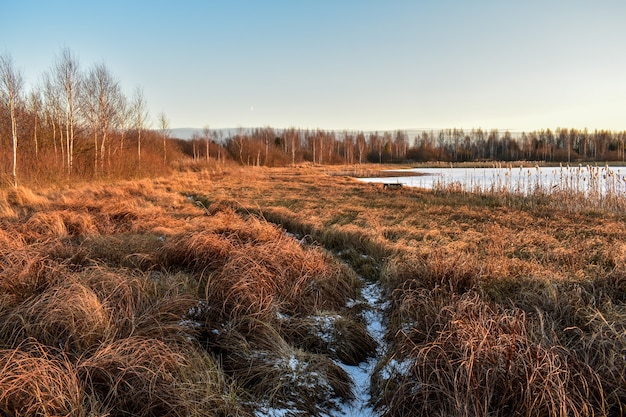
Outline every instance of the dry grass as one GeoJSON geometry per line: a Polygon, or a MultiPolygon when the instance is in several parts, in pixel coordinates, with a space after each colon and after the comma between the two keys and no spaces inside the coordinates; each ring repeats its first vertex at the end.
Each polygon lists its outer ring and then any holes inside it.
{"type": "Polygon", "coordinates": [[[91,349],[106,340],[111,329],[107,312],[95,293],[88,288],[78,283],[69,280],[46,290],[39,294],[26,300],[4,317],[0,332],[4,341],[11,346],[17,346],[20,342],[31,338],[48,346],[56,346],[67,352],[76,353],[91,349]]]}
{"type": "Polygon", "coordinates": [[[27,341],[17,349],[0,349],[0,408],[4,415],[21,416],[84,416],[83,397],[82,386],[73,369],[71,362],[57,351],[48,348],[34,341],[27,341]]]}
{"type": "Polygon", "coordinates": [[[296,415],[326,415],[332,411],[339,409],[340,404],[353,399],[352,382],[346,372],[326,356],[307,352],[289,345],[274,328],[266,323],[254,319],[243,321],[224,331],[219,337],[226,353],[224,357],[225,367],[250,393],[255,402],[272,408],[285,409],[296,415]]]}
{"type": "Polygon", "coordinates": [[[317,314],[305,317],[285,317],[279,328],[281,335],[293,345],[309,352],[321,354],[351,366],[357,366],[375,355],[378,344],[368,332],[365,323],[349,315],[340,315],[335,312],[321,312],[317,314]]]}
{"type": "Polygon", "coordinates": [[[306,166],[283,169],[225,167],[223,172],[185,173],[175,177],[110,184],[91,184],[79,189],[35,193],[24,188],[0,194],[0,361],[0,415],[251,415],[260,407],[283,407],[295,415],[324,415],[352,398],[351,382],[335,361],[356,365],[374,354],[376,345],[351,301],[358,299],[359,275],[383,286],[388,347],[373,379],[373,402],[383,415],[540,415],[544,416],[623,415],[626,402],[626,242],[626,221],[621,214],[564,209],[548,200],[517,201],[460,193],[434,193],[406,188],[392,192],[336,174],[348,169],[306,166]]]}
{"type": "Polygon", "coordinates": [[[0,289],[5,298],[9,298],[18,303],[28,299],[41,293],[64,279],[66,270],[64,266],[48,259],[35,248],[28,246],[20,250],[10,251],[1,255],[0,262],[0,289]]]}
{"type": "Polygon", "coordinates": [[[354,297],[356,289],[355,277],[348,269],[334,262],[319,250],[304,247],[294,239],[286,236],[280,228],[253,217],[243,220],[231,210],[218,213],[207,220],[201,232],[190,233],[168,240],[161,251],[162,264],[170,268],[180,268],[200,274],[205,285],[204,296],[209,300],[220,300],[224,317],[247,315],[276,316],[276,312],[293,315],[300,315],[323,309],[335,309],[345,306],[347,299],[354,297]]]}
{"type": "Polygon", "coordinates": [[[536,318],[520,310],[508,310],[494,307],[483,301],[479,294],[472,292],[459,296],[444,289],[429,290],[401,291],[401,309],[406,316],[402,328],[396,333],[393,354],[380,364],[376,384],[379,393],[378,406],[388,415],[451,415],[455,416],[498,415],[524,416],[529,415],[564,416],[583,416],[606,413],[603,388],[598,373],[588,364],[580,360],[551,334],[551,324],[538,314],[536,318]]]}
{"type": "MultiPolygon", "coordinates": [[[[357,296],[357,281],[353,272],[319,248],[303,245],[285,234],[284,230],[258,217],[235,212],[236,204],[227,203],[206,208],[186,192],[174,189],[182,182],[163,180],[115,185],[89,185],[82,189],[50,192],[43,198],[23,188],[11,194],[6,205],[13,211],[0,222],[0,346],[5,370],[0,381],[0,414],[15,415],[235,415],[248,416],[261,404],[288,405],[294,413],[318,414],[352,397],[350,381],[345,372],[322,353],[304,350],[285,341],[280,332],[286,328],[281,316],[300,317],[345,308],[347,301],[357,296]],[[276,390],[276,382],[298,381],[299,389],[269,392],[254,385],[249,369],[270,366],[275,370],[265,386],[276,390]],[[22,387],[17,385],[36,366],[43,374],[22,387]],[[260,354],[244,354],[232,347],[243,346],[260,354]],[[292,357],[302,362],[298,371],[291,369],[292,357]]],[[[338,355],[355,362],[357,338],[365,338],[363,326],[347,318],[340,331],[353,341],[338,355]]]]}
{"type": "Polygon", "coordinates": [[[7,189],[4,193],[5,199],[8,204],[17,208],[24,209],[31,211],[36,210],[43,209],[49,206],[49,200],[45,197],[37,194],[31,189],[19,186],[21,187],[7,189]]]}
{"type": "Polygon", "coordinates": [[[24,230],[23,235],[30,241],[39,241],[47,238],[54,239],[76,236],[86,236],[93,235],[98,233],[94,218],[90,214],[66,210],[54,211],[36,212],[23,224],[24,230]]]}
{"type": "MultiPolygon", "coordinates": [[[[401,367],[402,375],[390,378],[377,377],[375,402],[386,415],[428,414],[439,415],[622,415],[626,398],[624,391],[624,330],[626,322],[623,278],[626,228],[624,217],[609,212],[572,210],[550,198],[504,199],[495,196],[458,193],[433,193],[405,188],[392,194],[372,185],[356,183],[309,167],[305,170],[254,170],[244,179],[229,175],[211,185],[208,209],[222,201],[236,201],[237,212],[253,212],[278,223],[305,241],[320,242],[372,279],[380,279],[391,302],[386,312],[393,346],[380,366],[381,373],[391,365],[401,367]],[[504,366],[514,357],[516,365],[504,366]]],[[[286,337],[317,347],[317,341],[310,337],[312,323],[306,317],[290,320],[296,325],[286,337]]]]}
{"type": "Polygon", "coordinates": [[[104,345],[93,353],[79,362],[76,369],[79,378],[85,381],[88,395],[95,399],[105,409],[111,410],[111,414],[118,414],[122,409],[124,414],[128,413],[139,416],[172,415],[185,415],[184,409],[179,409],[180,399],[176,387],[176,373],[185,360],[181,353],[177,352],[166,344],[156,339],[148,339],[134,336],[104,345]]]}

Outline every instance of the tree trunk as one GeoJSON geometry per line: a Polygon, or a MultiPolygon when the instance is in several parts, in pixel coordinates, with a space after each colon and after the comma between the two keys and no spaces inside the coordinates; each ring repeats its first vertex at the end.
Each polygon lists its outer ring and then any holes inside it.
{"type": "Polygon", "coordinates": [[[14,94],[10,94],[10,112],[11,116],[12,136],[13,160],[12,172],[13,180],[13,185],[16,189],[18,185],[17,174],[17,149],[18,145],[17,126],[15,111],[15,99],[14,94]]]}

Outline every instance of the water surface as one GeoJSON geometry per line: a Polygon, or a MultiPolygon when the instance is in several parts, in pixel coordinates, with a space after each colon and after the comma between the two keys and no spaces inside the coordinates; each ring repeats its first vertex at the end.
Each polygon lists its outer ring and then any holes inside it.
{"type": "Polygon", "coordinates": [[[393,170],[398,174],[397,178],[379,177],[361,178],[362,181],[373,183],[398,183],[406,186],[430,189],[440,189],[451,187],[470,192],[476,192],[505,191],[522,194],[528,194],[538,191],[544,192],[563,191],[582,193],[619,194],[626,194],[626,167],[597,167],[583,166],[565,167],[469,168],[419,168],[407,170],[393,170]],[[411,172],[412,176],[402,176],[402,172],[411,172]],[[419,172],[419,176],[414,175],[419,172]]]}

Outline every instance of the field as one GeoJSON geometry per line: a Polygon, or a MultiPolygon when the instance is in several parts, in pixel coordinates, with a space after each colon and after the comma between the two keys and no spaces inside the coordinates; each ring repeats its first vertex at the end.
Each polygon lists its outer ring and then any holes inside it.
{"type": "Polygon", "coordinates": [[[359,174],[353,167],[315,167],[306,165],[287,169],[223,167],[155,179],[111,184],[89,184],[61,190],[10,189],[0,192],[0,414],[8,416],[155,416],[159,415],[200,416],[359,415],[408,416],[623,416],[626,411],[626,216],[621,212],[566,206],[567,196],[532,198],[495,193],[479,195],[451,190],[427,191],[416,189],[384,190],[380,185],[361,183],[345,173],[359,174]],[[360,402],[349,369],[372,363],[368,405],[363,412],[345,405],[360,402]],[[372,312],[382,313],[385,336],[379,340],[367,330],[372,312]],[[383,298],[373,305],[364,290],[375,284],[383,298]]]}

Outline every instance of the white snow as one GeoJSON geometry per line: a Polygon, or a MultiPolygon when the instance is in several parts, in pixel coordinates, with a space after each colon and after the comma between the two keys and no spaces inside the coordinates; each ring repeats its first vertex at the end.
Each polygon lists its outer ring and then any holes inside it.
{"type": "Polygon", "coordinates": [[[364,286],[362,290],[362,294],[368,307],[363,313],[367,324],[367,329],[370,334],[377,342],[379,346],[376,357],[372,358],[358,366],[350,366],[338,363],[350,376],[354,383],[354,387],[355,400],[349,404],[343,404],[341,411],[337,416],[354,417],[370,417],[378,415],[368,403],[370,399],[370,378],[379,359],[384,354],[384,347],[383,343],[385,331],[383,321],[383,310],[381,307],[381,289],[379,283],[371,283],[364,286]]]}
{"type": "Polygon", "coordinates": [[[341,319],[341,315],[321,315],[317,316],[310,316],[309,318],[313,319],[316,323],[316,328],[318,331],[317,336],[326,343],[331,343],[334,339],[334,334],[335,324],[337,320],[341,319]]]}
{"type": "MultiPolygon", "coordinates": [[[[370,379],[378,362],[385,352],[384,338],[385,330],[383,319],[383,312],[386,306],[382,299],[382,292],[379,282],[365,283],[362,288],[361,293],[364,300],[349,300],[346,306],[350,308],[360,303],[364,303],[363,317],[367,324],[367,330],[378,344],[376,356],[357,366],[350,366],[336,361],[348,374],[354,383],[354,394],[355,398],[351,403],[342,404],[339,411],[328,411],[327,417],[374,417],[378,415],[368,403],[370,399],[370,379]]],[[[337,320],[342,317],[338,315],[321,315],[307,317],[315,320],[319,332],[318,336],[326,342],[331,342],[334,335],[334,328],[337,320]]],[[[255,417],[285,417],[297,414],[297,410],[286,408],[273,408],[266,405],[262,406],[255,411],[255,417]]],[[[301,386],[306,382],[296,377],[296,373],[306,372],[307,364],[300,361],[292,355],[288,360],[286,366],[294,372],[293,379],[289,383],[301,386]]],[[[276,361],[275,366],[285,366],[284,359],[276,361]]],[[[278,319],[286,319],[289,317],[277,312],[278,319]]],[[[309,378],[319,378],[319,374],[309,375],[309,378]]],[[[290,237],[298,239],[294,234],[286,233],[290,237]]],[[[397,369],[405,369],[401,363],[397,369]]],[[[368,255],[362,255],[363,258],[368,258],[368,255]]],[[[292,379],[288,375],[287,379],[292,379]]],[[[319,379],[316,383],[320,383],[319,379]]]]}
{"type": "Polygon", "coordinates": [[[397,359],[391,359],[381,370],[381,377],[386,380],[396,377],[403,377],[407,375],[412,365],[410,361],[406,360],[400,361],[395,360],[397,359]]]}

